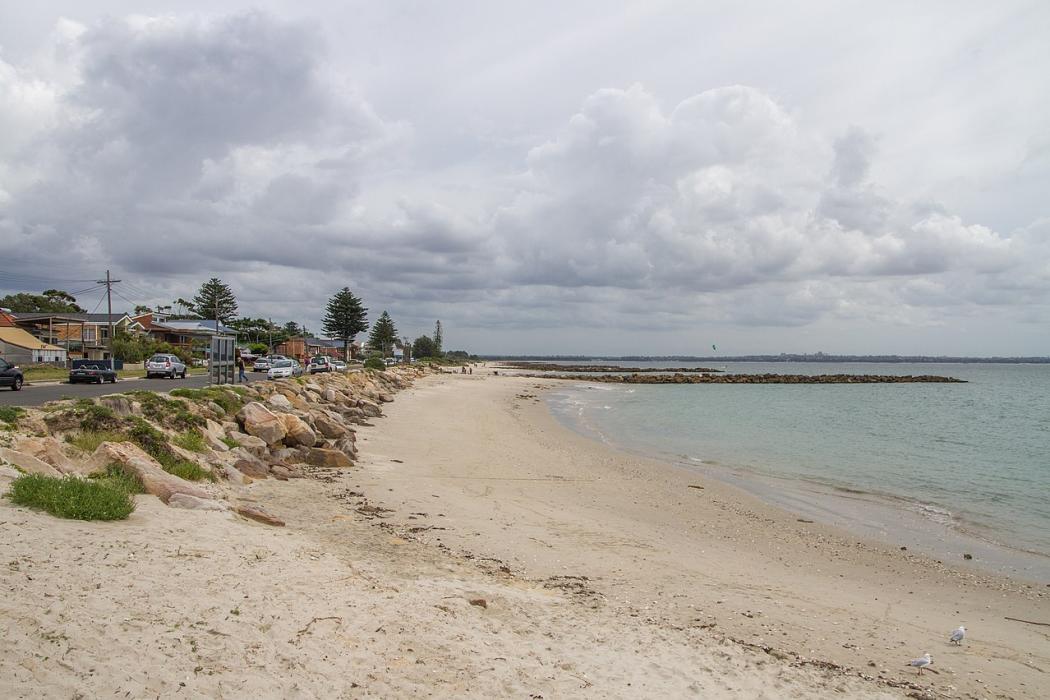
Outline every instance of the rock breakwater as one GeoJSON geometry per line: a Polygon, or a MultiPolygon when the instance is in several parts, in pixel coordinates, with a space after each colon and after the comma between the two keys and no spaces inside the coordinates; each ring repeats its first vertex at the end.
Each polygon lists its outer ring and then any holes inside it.
{"type": "Polygon", "coordinates": [[[784,374],[651,374],[633,373],[631,374],[605,374],[601,375],[581,374],[542,375],[536,374],[524,375],[533,378],[542,378],[605,383],[645,384],[874,384],[897,383],[966,383],[965,380],[935,375],[865,375],[843,374],[808,375],[784,374]]]}

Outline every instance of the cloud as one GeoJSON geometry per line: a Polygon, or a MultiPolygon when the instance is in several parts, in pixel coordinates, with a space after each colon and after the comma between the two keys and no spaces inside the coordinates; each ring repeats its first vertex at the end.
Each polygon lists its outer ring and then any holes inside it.
{"type": "MultiPolygon", "coordinates": [[[[251,12],[205,18],[176,15],[62,23],[33,60],[0,63],[0,233],[14,245],[16,263],[34,280],[91,277],[112,266],[154,302],[191,294],[202,279],[216,275],[234,284],[246,312],[316,323],[326,295],[349,283],[376,312],[389,306],[402,328],[428,329],[436,316],[461,327],[511,333],[588,328],[683,333],[704,324],[743,328],[795,329],[827,323],[864,321],[915,327],[988,308],[1026,324],[1050,321],[1049,232],[1041,219],[1016,231],[1000,231],[967,218],[924,194],[908,200],[878,182],[884,138],[861,125],[841,124],[831,131],[786,100],[758,87],[734,84],[704,89],[669,104],[642,83],[593,90],[555,125],[501,125],[476,114],[464,115],[463,123],[485,125],[473,140],[460,130],[436,141],[423,113],[410,120],[385,116],[364,95],[352,71],[336,63],[318,24],[251,12]],[[55,273],[54,251],[62,251],[63,272],[55,273]]],[[[1043,149],[1033,147],[1024,167],[1044,173],[1043,149]]]]}

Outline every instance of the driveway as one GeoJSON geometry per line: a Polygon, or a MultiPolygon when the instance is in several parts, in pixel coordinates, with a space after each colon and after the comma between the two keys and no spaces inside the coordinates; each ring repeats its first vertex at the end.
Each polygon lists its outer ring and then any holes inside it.
{"type": "MultiPolygon", "coordinates": [[[[21,391],[17,392],[4,388],[0,388],[0,405],[27,406],[38,406],[48,401],[69,398],[94,397],[137,390],[166,391],[181,387],[194,388],[202,388],[209,385],[208,375],[191,375],[184,379],[121,379],[115,384],[75,384],[61,383],[55,384],[25,385],[21,391]]],[[[248,373],[249,381],[265,380],[265,373],[248,373]]]]}

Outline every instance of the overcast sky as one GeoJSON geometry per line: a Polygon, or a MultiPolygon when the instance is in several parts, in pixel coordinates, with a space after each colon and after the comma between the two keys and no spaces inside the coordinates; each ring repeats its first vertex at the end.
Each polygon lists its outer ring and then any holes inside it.
{"type": "MultiPolygon", "coordinates": [[[[0,23],[0,294],[57,287],[79,292],[112,268],[122,309],[191,297],[203,280],[216,275],[234,287],[243,314],[318,326],[326,299],[344,285],[362,297],[373,321],[386,308],[403,334],[430,332],[440,317],[448,347],[483,353],[703,354],[813,351],[1050,355],[1050,4],[1043,2],[490,2],[271,2],[73,0],[64,2],[4,3],[0,23]]],[[[90,312],[99,301],[99,291],[78,296],[90,312]]]]}

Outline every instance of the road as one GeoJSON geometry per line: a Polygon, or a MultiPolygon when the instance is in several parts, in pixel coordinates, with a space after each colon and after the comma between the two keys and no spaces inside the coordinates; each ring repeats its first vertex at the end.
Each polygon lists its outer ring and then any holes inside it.
{"type": "MultiPolygon", "coordinates": [[[[53,384],[25,385],[19,393],[6,388],[0,388],[0,405],[19,406],[38,406],[48,401],[66,398],[93,397],[136,390],[169,391],[178,387],[199,388],[208,386],[208,375],[191,375],[183,379],[121,379],[115,384],[72,384],[65,383],[53,384]]],[[[249,381],[265,380],[265,374],[248,372],[249,381]]]]}

